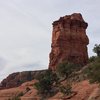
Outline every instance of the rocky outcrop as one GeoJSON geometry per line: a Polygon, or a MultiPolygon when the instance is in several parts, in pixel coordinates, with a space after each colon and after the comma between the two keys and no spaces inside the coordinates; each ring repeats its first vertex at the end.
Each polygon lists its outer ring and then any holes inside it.
{"type": "MultiPolygon", "coordinates": [[[[34,83],[38,82],[35,80],[31,80],[33,81],[26,82],[21,85],[21,86],[13,88],[8,89],[0,90],[0,100],[33,100],[37,100],[37,98],[35,98],[35,96],[37,92],[37,91],[34,87],[34,83]],[[30,95],[29,93],[30,96],[29,97],[25,97],[27,96],[26,93],[27,95],[29,91],[30,95]],[[34,98],[30,99],[33,95],[34,98]],[[31,91],[32,91],[32,92],[31,93],[31,91]],[[32,93],[33,93],[33,94],[32,95],[32,93]],[[25,96],[24,97],[24,95],[25,95],[25,96]],[[21,98],[22,96],[22,99],[21,98]],[[19,99],[19,98],[20,98],[21,99],[19,99]]],[[[39,98],[39,100],[40,100],[40,99],[39,98]]]]}
{"type": "Polygon", "coordinates": [[[50,59],[49,68],[53,70],[55,70],[57,65],[58,64],[64,61],[72,62],[75,63],[83,65],[87,64],[88,59],[87,46],[89,44],[89,40],[86,34],[86,29],[88,25],[84,20],[82,17],[82,15],[78,13],[75,13],[71,15],[67,15],[63,17],[62,17],[58,20],[54,22],[53,23],[52,41],[51,49],[52,48],[50,55],[50,59]]]}
{"type": "Polygon", "coordinates": [[[47,70],[42,70],[38,71],[30,71],[18,72],[10,74],[10,75],[1,82],[0,89],[4,89],[16,87],[20,86],[22,83],[33,80],[34,79],[35,79],[46,71],[47,70]]]}
{"type": "MultiPolygon", "coordinates": [[[[100,89],[99,89],[97,84],[89,84],[89,82],[87,81],[81,81],[83,82],[79,82],[75,84],[75,82],[72,86],[72,90],[77,93],[75,94],[77,95],[71,96],[72,95],[67,96],[65,95],[60,92],[57,93],[53,96],[45,100],[48,100],[100,100],[100,89]]],[[[38,94],[38,90],[37,92],[36,88],[32,87],[34,86],[34,83],[38,82],[35,80],[31,80],[33,81],[26,82],[20,86],[15,88],[0,90],[0,100],[9,100],[9,99],[13,100],[11,99],[16,100],[13,98],[18,97],[22,100],[41,100],[41,96],[39,95],[38,94]],[[20,94],[22,95],[19,95],[20,94]]],[[[44,100],[46,99],[44,98],[43,100],[44,100]]]]}
{"type": "Polygon", "coordinates": [[[95,89],[91,94],[88,99],[89,100],[100,100],[100,88],[95,88],[95,89]]]}

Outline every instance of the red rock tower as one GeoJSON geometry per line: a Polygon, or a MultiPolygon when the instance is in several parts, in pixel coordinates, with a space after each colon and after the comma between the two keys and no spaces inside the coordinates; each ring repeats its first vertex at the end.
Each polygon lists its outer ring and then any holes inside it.
{"type": "Polygon", "coordinates": [[[88,25],[84,20],[82,17],[83,16],[79,13],[75,13],[71,15],[67,15],[63,17],[62,17],[58,20],[54,22],[53,23],[52,41],[51,49],[50,58],[49,68],[53,70],[56,70],[56,66],[60,63],[64,61],[72,62],[75,63],[83,65],[87,64],[88,59],[87,46],[89,44],[89,40],[86,34],[86,29],[88,25]]]}

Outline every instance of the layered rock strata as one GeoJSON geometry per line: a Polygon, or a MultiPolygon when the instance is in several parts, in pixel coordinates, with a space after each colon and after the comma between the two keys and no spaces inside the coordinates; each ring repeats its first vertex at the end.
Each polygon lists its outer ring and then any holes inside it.
{"type": "Polygon", "coordinates": [[[86,34],[86,29],[88,25],[84,20],[81,14],[79,13],[75,13],[71,15],[67,15],[63,17],[60,17],[60,19],[54,22],[53,23],[52,41],[51,49],[50,58],[49,68],[53,70],[56,70],[56,66],[60,63],[64,61],[72,62],[75,63],[83,65],[87,64],[88,59],[87,46],[89,44],[89,40],[86,34]]]}
{"type": "Polygon", "coordinates": [[[22,83],[30,81],[34,79],[36,79],[42,74],[46,72],[46,70],[41,70],[39,71],[26,71],[13,73],[11,74],[6,78],[2,81],[1,81],[0,85],[0,89],[4,89],[16,87],[20,86],[22,83]]]}

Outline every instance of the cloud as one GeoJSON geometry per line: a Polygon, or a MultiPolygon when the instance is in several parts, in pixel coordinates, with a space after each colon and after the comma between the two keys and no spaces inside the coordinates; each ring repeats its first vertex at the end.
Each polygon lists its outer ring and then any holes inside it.
{"type": "Polygon", "coordinates": [[[7,62],[4,58],[0,57],[0,71],[2,71],[6,66],[7,62]]]}
{"type": "Polygon", "coordinates": [[[33,70],[39,70],[46,69],[48,68],[44,65],[41,65],[43,64],[39,61],[38,61],[36,62],[35,62],[27,64],[20,66],[21,69],[24,70],[22,69],[33,70]]]}

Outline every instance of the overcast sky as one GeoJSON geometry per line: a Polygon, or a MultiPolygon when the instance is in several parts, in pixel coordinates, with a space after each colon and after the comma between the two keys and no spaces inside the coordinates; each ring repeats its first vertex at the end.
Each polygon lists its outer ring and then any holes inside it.
{"type": "Polygon", "coordinates": [[[89,36],[90,42],[89,47],[88,45],[89,56],[91,56],[95,54],[91,51],[95,43],[99,44],[100,42],[100,0],[0,0],[0,80],[1,80],[7,76],[8,74],[19,71],[30,70],[44,69],[48,67],[49,58],[50,46],[51,44],[52,22],[58,19],[62,16],[71,14],[77,12],[77,13],[81,13],[86,22],[88,22],[89,25],[87,31],[87,35],[89,36]]]}

